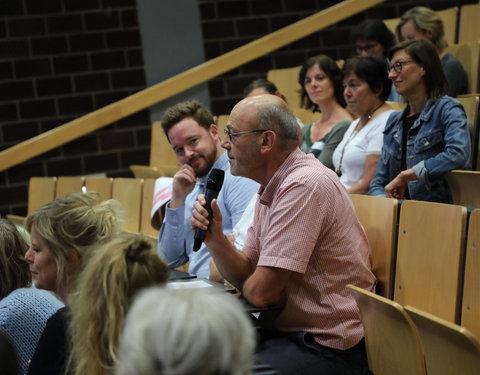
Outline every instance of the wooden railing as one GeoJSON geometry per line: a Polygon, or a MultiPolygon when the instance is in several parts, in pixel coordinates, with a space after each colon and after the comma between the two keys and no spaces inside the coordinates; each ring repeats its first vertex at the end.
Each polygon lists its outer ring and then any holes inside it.
{"type": "Polygon", "coordinates": [[[386,0],[346,0],[342,2],[245,45],[175,76],[114,103],[18,144],[0,152],[0,172],[78,138],[146,108],[197,85],[298,40],[302,38],[385,1],[386,0]]]}

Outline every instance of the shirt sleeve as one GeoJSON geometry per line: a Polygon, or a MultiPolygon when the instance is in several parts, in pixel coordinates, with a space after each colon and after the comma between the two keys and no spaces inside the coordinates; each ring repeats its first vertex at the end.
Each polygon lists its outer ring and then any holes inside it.
{"type": "Polygon", "coordinates": [[[171,268],[177,267],[186,263],[189,259],[186,253],[186,237],[187,235],[185,225],[185,206],[174,209],[169,208],[169,204],[166,204],[165,216],[163,224],[159,233],[158,248],[160,256],[170,269],[171,268]]]}
{"type": "Polygon", "coordinates": [[[445,144],[443,151],[430,158],[422,161],[413,167],[414,173],[428,186],[433,181],[443,176],[451,170],[464,168],[469,162],[471,147],[471,143],[466,116],[462,104],[450,98],[447,102],[437,110],[440,115],[440,122],[443,126],[443,140],[445,144]]]}

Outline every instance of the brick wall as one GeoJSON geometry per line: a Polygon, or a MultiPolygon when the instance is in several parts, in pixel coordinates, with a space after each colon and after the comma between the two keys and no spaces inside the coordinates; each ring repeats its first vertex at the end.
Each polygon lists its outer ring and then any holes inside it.
{"type": "MultiPolygon", "coordinates": [[[[353,52],[349,37],[351,30],[360,22],[367,17],[385,19],[400,17],[406,10],[418,5],[422,5],[438,10],[470,3],[477,3],[479,0],[427,0],[420,2],[413,0],[389,0],[377,6],[317,33],[303,39],[212,80],[209,83],[212,111],[217,114],[229,112],[234,104],[240,99],[244,87],[251,81],[257,78],[264,77],[269,69],[286,68],[300,65],[309,57],[321,53],[326,54],[335,59],[342,59],[351,56],[353,52]]],[[[263,36],[335,4],[341,1],[330,0],[199,0],[204,38],[206,58],[210,59],[263,36]]]]}
{"type": "MultiPolygon", "coordinates": [[[[126,96],[143,88],[145,84],[142,55],[135,0],[1,0],[0,5],[0,147],[3,149],[126,96]]],[[[32,175],[40,176],[77,175],[103,172],[110,176],[131,176],[128,168],[129,164],[149,164],[150,126],[148,112],[144,111],[27,162],[0,173],[0,213],[26,214],[28,180],[32,175]]],[[[208,60],[337,3],[332,0],[198,0],[201,14],[205,53],[208,60]]],[[[419,3],[413,0],[390,0],[378,6],[216,78],[209,82],[212,111],[216,114],[227,113],[240,98],[245,85],[252,80],[264,76],[269,69],[300,65],[307,57],[323,52],[336,59],[348,57],[352,53],[349,34],[353,27],[366,17],[393,18],[419,3]]],[[[476,3],[478,0],[427,0],[421,3],[437,10],[469,3],[476,3]]]]}
{"type": "MultiPolygon", "coordinates": [[[[136,0],[1,0],[0,5],[0,146],[4,149],[127,96],[146,87],[136,5],[136,0]]],[[[148,111],[143,111],[6,171],[0,174],[0,213],[26,214],[28,179],[32,176],[80,175],[106,172],[109,176],[131,175],[127,167],[132,163],[149,164],[150,124],[148,111]]]]}

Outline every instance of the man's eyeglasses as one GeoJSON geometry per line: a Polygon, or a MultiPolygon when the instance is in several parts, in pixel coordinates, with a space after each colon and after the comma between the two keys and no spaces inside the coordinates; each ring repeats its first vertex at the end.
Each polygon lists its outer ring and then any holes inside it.
{"type": "Polygon", "coordinates": [[[387,73],[390,73],[392,69],[398,74],[401,73],[403,66],[404,65],[408,63],[415,62],[412,60],[406,60],[404,61],[398,61],[387,68],[387,73]]]}
{"type": "Polygon", "coordinates": [[[229,138],[230,142],[232,142],[233,143],[236,137],[240,135],[254,133],[262,133],[268,130],[266,129],[259,129],[246,131],[238,132],[232,132],[228,129],[225,129],[224,132],[229,138]]]}
{"type": "Polygon", "coordinates": [[[363,50],[364,51],[367,53],[368,53],[376,47],[379,43],[369,43],[371,44],[367,44],[364,46],[356,45],[356,52],[359,54],[361,54],[363,50]]]}

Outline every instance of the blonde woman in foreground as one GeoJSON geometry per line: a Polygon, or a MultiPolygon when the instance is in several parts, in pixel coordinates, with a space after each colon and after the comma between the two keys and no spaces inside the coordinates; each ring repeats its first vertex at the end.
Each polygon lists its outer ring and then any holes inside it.
{"type": "Polygon", "coordinates": [[[231,295],[201,290],[178,290],[159,288],[153,288],[144,292],[137,298],[128,314],[120,345],[119,360],[114,375],[209,375],[218,374],[241,375],[250,374],[253,363],[255,344],[255,335],[254,330],[240,302],[231,295]]]}
{"type": "Polygon", "coordinates": [[[88,261],[79,278],[77,292],[72,295],[70,333],[72,350],[68,361],[67,372],[74,375],[86,374],[93,375],[105,375],[110,373],[117,358],[117,348],[123,323],[134,294],[143,288],[152,286],[165,284],[168,278],[169,270],[157,254],[156,241],[140,234],[123,232],[105,244],[101,244],[88,261]]]}
{"type": "Polygon", "coordinates": [[[93,246],[119,232],[119,223],[118,214],[121,207],[117,201],[111,200],[100,202],[95,192],[75,193],[48,203],[38,209],[26,218],[26,229],[30,232],[31,246],[25,254],[36,288],[53,291],[67,306],[58,310],[47,322],[46,327],[39,341],[28,369],[28,374],[47,374],[51,375],[63,374],[68,350],[67,339],[67,329],[69,318],[69,310],[68,305],[71,293],[75,291],[77,276],[90,252],[93,246]]]}

